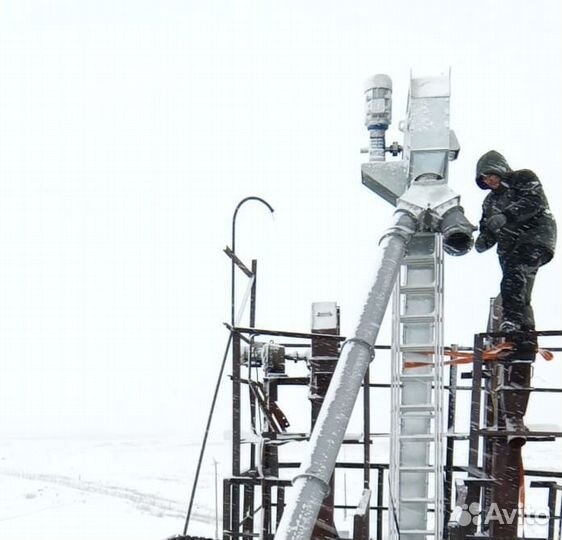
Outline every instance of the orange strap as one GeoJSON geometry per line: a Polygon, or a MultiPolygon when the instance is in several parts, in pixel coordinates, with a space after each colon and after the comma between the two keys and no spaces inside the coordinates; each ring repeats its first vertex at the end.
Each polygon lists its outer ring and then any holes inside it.
{"type": "MultiPolygon", "coordinates": [[[[474,362],[474,353],[469,351],[445,351],[445,355],[449,356],[451,360],[445,361],[443,365],[453,365],[468,364],[474,362]]],[[[513,343],[505,342],[482,352],[482,359],[485,361],[496,361],[501,359],[501,355],[514,349],[513,343]]],[[[434,364],[430,362],[416,361],[404,362],[404,368],[412,368],[421,367],[434,364]]],[[[554,356],[552,352],[546,349],[539,348],[537,352],[547,361],[553,360],[554,356]]],[[[432,355],[432,352],[426,352],[424,353],[416,353],[421,354],[432,355]]]]}
{"type": "Polygon", "coordinates": [[[554,354],[550,351],[546,349],[539,348],[538,351],[539,354],[547,361],[552,361],[554,358],[554,354]]]}

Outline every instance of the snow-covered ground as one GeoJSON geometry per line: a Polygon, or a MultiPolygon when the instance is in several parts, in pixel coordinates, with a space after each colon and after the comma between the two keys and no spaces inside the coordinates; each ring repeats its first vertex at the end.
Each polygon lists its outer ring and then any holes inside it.
{"type": "MultiPolygon", "coordinates": [[[[15,439],[3,441],[0,451],[0,538],[7,540],[30,539],[113,539],[158,540],[182,532],[199,446],[180,440],[137,438],[128,440],[46,439],[15,439]]],[[[192,516],[190,533],[215,535],[214,458],[222,465],[227,463],[224,444],[210,444],[200,480],[200,488],[192,516]]]]}

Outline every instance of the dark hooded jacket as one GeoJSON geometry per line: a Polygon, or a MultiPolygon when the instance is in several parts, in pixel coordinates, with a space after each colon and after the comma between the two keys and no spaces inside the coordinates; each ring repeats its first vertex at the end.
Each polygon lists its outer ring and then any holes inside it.
{"type": "Polygon", "coordinates": [[[491,189],[483,183],[481,176],[485,174],[495,174],[501,178],[501,184],[499,188],[490,191],[483,203],[483,210],[480,222],[480,234],[476,244],[477,251],[483,251],[498,243],[498,256],[503,257],[518,246],[525,244],[545,247],[544,264],[553,258],[556,242],[556,223],[550,209],[540,181],[533,171],[525,169],[513,171],[504,157],[499,153],[492,150],[483,155],[478,161],[476,169],[476,183],[482,189],[491,189]],[[503,213],[507,220],[506,224],[495,234],[487,228],[487,222],[490,217],[499,213],[503,213]]]}

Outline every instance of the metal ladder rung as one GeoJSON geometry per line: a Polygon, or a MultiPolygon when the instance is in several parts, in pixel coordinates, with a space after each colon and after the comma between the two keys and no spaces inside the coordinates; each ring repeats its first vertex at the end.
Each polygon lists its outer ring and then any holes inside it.
{"type": "Polygon", "coordinates": [[[435,467],[430,465],[428,466],[399,466],[399,470],[402,472],[433,472],[435,471],[435,467]]]}
{"type": "Polygon", "coordinates": [[[403,260],[403,265],[407,265],[414,264],[412,265],[420,264],[424,264],[431,263],[431,266],[434,266],[435,262],[435,257],[433,253],[429,255],[406,255],[403,260]]]}
{"type": "Polygon", "coordinates": [[[401,435],[398,437],[400,440],[404,440],[421,441],[419,442],[428,441],[432,441],[436,438],[434,434],[416,434],[414,435],[401,435]]]}
{"type": "Polygon", "coordinates": [[[408,498],[404,498],[400,499],[400,502],[407,503],[435,503],[435,499],[433,498],[419,497],[410,497],[408,498]]]}
{"type": "Polygon", "coordinates": [[[410,411],[414,411],[419,412],[423,411],[434,412],[436,408],[434,404],[429,403],[427,404],[416,404],[410,405],[404,404],[406,405],[400,405],[400,410],[407,412],[410,411]]]}
{"type": "MultiPolygon", "coordinates": [[[[421,373],[417,374],[413,373],[410,373],[406,374],[401,374],[400,376],[400,380],[403,380],[407,381],[419,379],[426,380],[434,380],[435,376],[434,373],[421,373]]],[[[416,369],[414,368],[408,368],[411,369],[416,369]]]]}
{"type": "Polygon", "coordinates": [[[433,294],[435,290],[435,284],[427,285],[400,285],[400,293],[422,293],[433,294]]]}
{"type": "Polygon", "coordinates": [[[434,352],[436,346],[432,343],[430,344],[404,344],[400,346],[400,352],[419,352],[421,353],[434,352]]]}
{"type": "Polygon", "coordinates": [[[403,414],[402,418],[422,418],[431,419],[435,417],[435,413],[432,411],[407,411],[403,414]]]}
{"type": "Polygon", "coordinates": [[[400,529],[400,535],[418,535],[435,536],[435,532],[434,530],[414,529],[400,529]]]}
{"type": "Polygon", "coordinates": [[[425,315],[403,315],[400,317],[400,321],[406,323],[434,323],[436,320],[435,313],[425,315]]]}

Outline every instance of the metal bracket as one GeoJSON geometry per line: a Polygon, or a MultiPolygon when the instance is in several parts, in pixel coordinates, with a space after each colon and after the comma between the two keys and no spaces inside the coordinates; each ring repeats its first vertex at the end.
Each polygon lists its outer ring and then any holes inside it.
{"type": "Polygon", "coordinates": [[[365,340],[361,338],[355,337],[347,339],[343,343],[341,349],[343,349],[347,343],[356,343],[361,345],[367,349],[368,350],[371,361],[373,361],[375,357],[375,348],[365,340]]]}

